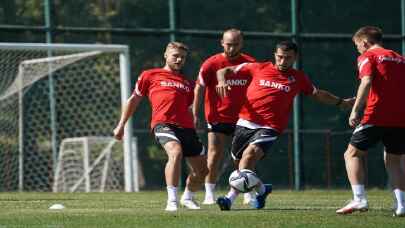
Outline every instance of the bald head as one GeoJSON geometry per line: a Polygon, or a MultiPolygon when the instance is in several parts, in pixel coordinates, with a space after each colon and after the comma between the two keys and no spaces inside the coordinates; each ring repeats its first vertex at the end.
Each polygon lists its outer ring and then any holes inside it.
{"type": "Polygon", "coordinates": [[[236,29],[227,29],[223,34],[222,41],[221,39],[221,44],[224,49],[224,54],[227,58],[232,59],[237,58],[240,54],[243,44],[243,35],[241,31],[236,29]]]}

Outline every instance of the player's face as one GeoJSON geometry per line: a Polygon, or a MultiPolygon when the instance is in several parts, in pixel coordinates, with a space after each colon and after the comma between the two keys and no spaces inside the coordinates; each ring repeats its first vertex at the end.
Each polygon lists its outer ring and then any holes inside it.
{"type": "Polygon", "coordinates": [[[183,67],[185,63],[186,59],[187,53],[185,50],[177,48],[171,48],[167,50],[164,56],[166,60],[166,66],[168,66],[171,70],[176,71],[180,71],[183,67]]]}
{"type": "Polygon", "coordinates": [[[240,53],[242,48],[242,43],[243,43],[241,38],[238,34],[234,33],[225,33],[222,40],[221,39],[221,44],[224,49],[224,54],[229,58],[233,58],[237,57],[240,53]]]}
{"type": "Polygon", "coordinates": [[[275,53],[275,62],[278,69],[278,70],[282,71],[286,71],[291,68],[296,60],[296,54],[294,50],[291,50],[285,51],[279,48],[278,48],[275,53]]]}
{"type": "Polygon", "coordinates": [[[354,42],[357,49],[360,54],[363,54],[367,49],[367,42],[363,39],[354,39],[354,42]]]}

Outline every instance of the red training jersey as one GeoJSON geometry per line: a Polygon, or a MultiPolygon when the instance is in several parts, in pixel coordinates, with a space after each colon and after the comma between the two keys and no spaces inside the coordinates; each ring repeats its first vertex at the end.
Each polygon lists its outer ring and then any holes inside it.
{"type": "Polygon", "coordinates": [[[405,98],[405,58],[394,51],[382,48],[375,48],[367,51],[358,57],[358,63],[359,79],[367,75],[373,77],[372,79],[371,88],[368,96],[367,103],[361,123],[364,124],[370,124],[378,126],[399,127],[405,127],[405,103],[401,100],[405,98]]]}
{"type": "Polygon", "coordinates": [[[194,96],[193,90],[195,85],[194,82],[187,80],[183,75],[161,68],[160,68],[143,71],[138,80],[134,89],[134,93],[139,96],[147,96],[150,102],[152,109],[152,113],[151,128],[153,129],[157,123],[162,123],[173,124],[183,128],[194,128],[194,126],[192,114],[189,108],[192,103],[194,96]]]}
{"type": "Polygon", "coordinates": [[[303,72],[291,68],[285,72],[279,71],[276,66],[269,62],[262,63],[247,63],[239,65],[235,71],[250,75],[252,80],[247,90],[247,98],[239,114],[239,118],[246,120],[265,127],[270,127],[279,132],[280,134],[287,127],[289,117],[292,107],[294,97],[301,92],[307,95],[315,93],[316,89],[308,77],[303,72]]]}
{"type": "Polygon", "coordinates": [[[217,83],[216,71],[225,67],[238,65],[242,63],[256,61],[253,57],[242,53],[237,59],[229,60],[222,52],[207,59],[201,66],[197,82],[202,86],[205,86],[205,97],[204,102],[205,116],[207,123],[230,123],[235,124],[237,120],[240,109],[244,101],[246,91],[250,78],[242,74],[231,74],[227,75],[227,82],[232,88],[226,98],[222,99],[218,96],[215,90],[217,83]]]}

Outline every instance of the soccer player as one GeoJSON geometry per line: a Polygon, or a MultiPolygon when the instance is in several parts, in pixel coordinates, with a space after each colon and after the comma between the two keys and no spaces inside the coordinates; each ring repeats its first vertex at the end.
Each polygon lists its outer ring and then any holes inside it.
{"type": "Polygon", "coordinates": [[[382,43],[382,32],[380,28],[370,26],[366,26],[359,29],[354,35],[352,39],[358,51],[361,55],[358,58],[358,68],[360,83],[357,92],[357,97],[349,118],[349,125],[355,128],[344,156],[347,174],[353,191],[353,200],[342,208],[337,210],[336,213],[341,214],[349,214],[355,211],[368,211],[368,203],[364,186],[364,166],[362,159],[370,148],[380,141],[384,144],[386,156],[385,157],[385,166],[393,187],[393,191],[397,201],[394,216],[405,216],[404,189],[405,191],[405,176],[401,169],[401,155],[405,154],[405,142],[403,138],[405,134],[405,105],[402,104],[402,100],[405,95],[405,58],[391,50],[383,48],[382,43]]]}
{"type": "MultiPolygon", "coordinates": [[[[208,132],[208,157],[207,159],[208,173],[205,179],[205,198],[202,204],[215,204],[215,198],[214,191],[220,166],[224,156],[224,148],[226,139],[233,135],[239,111],[244,100],[243,98],[248,84],[247,78],[239,74],[234,74],[228,77],[229,83],[232,88],[229,94],[225,99],[221,100],[215,91],[217,83],[216,74],[217,70],[227,66],[232,66],[247,62],[255,62],[254,58],[241,52],[243,44],[243,35],[241,31],[236,29],[228,29],[223,34],[221,44],[223,48],[223,52],[214,55],[208,58],[202,65],[199,73],[195,90],[195,97],[193,105],[193,112],[197,127],[198,114],[200,110],[200,105],[202,98],[202,94],[204,93],[205,118],[207,122],[208,132]]],[[[246,194],[244,199],[248,200],[250,195],[246,194]]]]}
{"type": "MultiPolygon", "coordinates": [[[[294,42],[288,41],[284,41],[277,44],[275,52],[275,65],[271,62],[257,63],[244,63],[237,66],[225,67],[217,72],[218,83],[217,90],[221,97],[226,97],[233,89],[229,87],[226,77],[229,72],[244,74],[251,78],[246,94],[246,100],[241,109],[234,136],[232,143],[231,153],[233,158],[238,165],[239,170],[244,169],[255,170],[256,163],[265,156],[274,142],[287,126],[293,102],[294,97],[300,93],[307,95],[323,103],[338,106],[342,108],[350,108],[354,99],[342,99],[324,90],[317,89],[306,75],[301,71],[292,68],[298,53],[298,47],[294,42]]],[[[272,186],[264,184],[260,182],[256,189],[256,199],[251,201],[251,205],[257,209],[262,209],[265,205],[265,200],[267,196],[272,190],[272,186]]],[[[217,199],[217,203],[221,210],[230,210],[232,204],[239,193],[237,190],[231,188],[227,195],[217,199]]]]}
{"type": "Polygon", "coordinates": [[[188,164],[190,172],[186,182],[186,188],[179,203],[190,209],[201,209],[194,200],[194,193],[202,187],[207,170],[206,163],[206,150],[199,140],[194,127],[193,118],[190,107],[192,103],[194,95],[193,93],[194,85],[192,81],[187,80],[181,72],[186,60],[188,49],[185,44],[178,42],[171,42],[167,45],[164,56],[166,62],[164,68],[157,68],[144,71],[138,79],[133,93],[129,98],[123,109],[120,120],[114,131],[115,138],[119,140],[123,137],[125,123],[136,110],[143,96],[147,96],[150,102],[152,109],[152,116],[151,125],[156,141],[161,144],[167,154],[168,158],[165,169],[165,178],[167,186],[168,199],[167,204],[166,211],[177,211],[178,207],[177,191],[181,170],[181,161],[184,156],[188,164]]]}

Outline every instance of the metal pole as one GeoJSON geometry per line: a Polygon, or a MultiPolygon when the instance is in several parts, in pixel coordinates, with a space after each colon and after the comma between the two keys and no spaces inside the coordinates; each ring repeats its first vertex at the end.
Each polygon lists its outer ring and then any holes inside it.
{"type": "Polygon", "coordinates": [[[18,119],[19,125],[19,135],[18,133],[19,139],[19,154],[18,158],[19,164],[19,173],[18,178],[19,182],[18,189],[20,192],[23,191],[23,185],[24,181],[23,170],[24,172],[23,166],[23,162],[24,162],[23,158],[24,152],[23,154],[24,148],[24,144],[23,139],[24,135],[23,114],[23,85],[22,72],[23,68],[20,64],[17,77],[19,83],[18,88],[18,93],[19,97],[18,101],[19,117],[18,115],[19,121],[18,119]]]}
{"type": "Polygon", "coordinates": [[[405,0],[401,0],[401,28],[402,44],[402,55],[405,55],[405,0]]]}
{"type": "MultiPolygon", "coordinates": [[[[55,171],[58,157],[58,151],[57,132],[56,109],[56,104],[54,96],[55,92],[54,91],[54,84],[52,74],[52,67],[50,64],[49,69],[49,73],[48,77],[49,83],[49,100],[50,110],[51,132],[51,138],[53,166],[53,171],[55,171]]],[[[53,5],[53,0],[45,0],[44,4],[45,10],[45,15],[46,37],[46,43],[52,43],[53,37],[53,23],[52,19],[53,5]]],[[[51,50],[48,50],[48,57],[52,56],[51,50]]]]}
{"type": "Polygon", "coordinates": [[[169,17],[170,35],[170,41],[175,41],[176,39],[175,31],[176,29],[176,0],[169,0],[168,5],[169,3],[169,17]]]}
{"type": "MultiPolygon", "coordinates": [[[[132,153],[132,142],[133,138],[132,125],[132,117],[127,122],[124,131],[124,141],[123,139],[124,147],[124,169],[125,179],[124,177],[125,185],[125,192],[139,191],[139,186],[137,182],[139,180],[138,173],[137,162],[134,168],[133,159],[137,159],[137,155],[132,153]],[[135,184],[135,189],[133,188],[135,184]],[[137,181],[134,183],[133,181],[137,181]]],[[[125,52],[120,54],[120,71],[121,93],[121,100],[122,106],[124,106],[131,93],[130,86],[131,85],[129,59],[129,52],[127,49],[125,52]]]]}
{"type": "MultiPolygon", "coordinates": [[[[300,95],[295,97],[293,107],[293,129],[294,151],[294,172],[295,180],[294,182],[295,190],[300,190],[302,185],[301,180],[301,153],[302,149],[300,132],[301,124],[301,99],[300,95]]],[[[291,0],[291,23],[293,40],[298,44],[299,40],[298,39],[299,29],[298,16],[299,16],[297,11],[298,0],[291,0]]],[[[299,57],[294,65],[295,68],[300,68],[299,61],[299,57]]]]}

